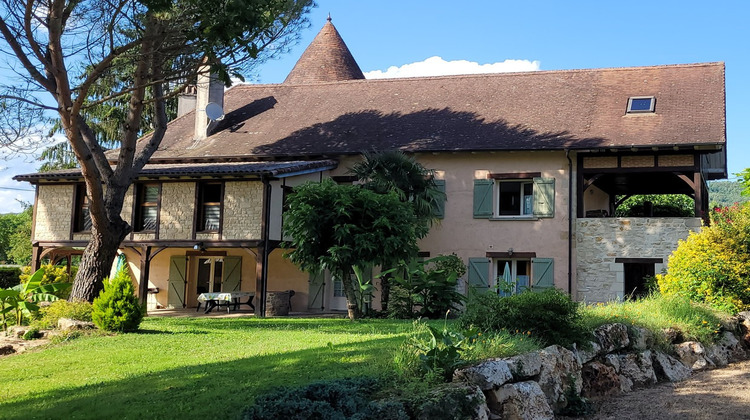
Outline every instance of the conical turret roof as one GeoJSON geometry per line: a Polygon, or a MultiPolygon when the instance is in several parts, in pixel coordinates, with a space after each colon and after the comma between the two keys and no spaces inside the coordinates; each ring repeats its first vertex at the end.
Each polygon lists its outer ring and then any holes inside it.
{"type": "Polygon", "coordinates": [[[321,82],[330,82],[361,79],[365,78],[362,72],[345,43],[332,23],[330,15],[325,25],[304,52],[283,83],[290,84],[305,84],[321,82]]]}

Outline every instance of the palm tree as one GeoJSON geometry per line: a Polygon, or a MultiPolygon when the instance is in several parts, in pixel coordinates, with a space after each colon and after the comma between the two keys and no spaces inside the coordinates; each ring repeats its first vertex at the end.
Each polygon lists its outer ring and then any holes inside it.
{"type": "MultiPolygon", "coordinates": [[[[383,194],[394,190],[403,202],[409,202],[412,206],[417,219],[416,233],[418,238],[422,238],[426,236],[431,226],[437,219],[435,215],[435,207],[437,203],[445,198],[445,194],[437,188],[434,178],[434,171],[426,168],[413,158],[398,150],[378,152],[364,152],[362,161],[357,163],[350,168],[349,172],[357,177],[364,187],[383,194]]],[[[381,278],[381,304],[383,311],[387,310],[390,288],[389,275],[381,278]]],[[[393,267],[399,261],[392,261],[393,267]]]]}

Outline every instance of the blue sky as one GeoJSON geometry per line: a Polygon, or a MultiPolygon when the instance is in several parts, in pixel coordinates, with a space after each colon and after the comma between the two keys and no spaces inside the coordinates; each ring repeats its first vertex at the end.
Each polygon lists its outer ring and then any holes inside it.
{"type": "MultiPolygon", "coordinates": [[[[263,83],[279,83],[285,78],[305,48],[324,24],[328,13],[363,71],[368,72],[422,62],[431,57],[440,56],[444,61],[465,60],[481,64],[499,63],[508,60],[537,61],[540,70],[641,66],[722,61],[726,63],[727,130],[729,172],[734,173],[750,166],[750,14],[750,2],[738,0],[718,1],[661,0],[648,2],[580,1],[561,1],[547,0],[527,1],[475,0],[466,2],[426,0],[321,0],[309,16],[311,27],[302,32],[302,40],[288,55],[262,64],[254,80],[263,83]]],[[[13,174],[35,171],[37,163],[0,162],[0,167],[9,166],[8,170],[0,171],[0,213],[21,210],[14,198],[33,201],[33,192],[6,190],[1,187],[26,188],[30,186],[8,180],[13,174]]]]}

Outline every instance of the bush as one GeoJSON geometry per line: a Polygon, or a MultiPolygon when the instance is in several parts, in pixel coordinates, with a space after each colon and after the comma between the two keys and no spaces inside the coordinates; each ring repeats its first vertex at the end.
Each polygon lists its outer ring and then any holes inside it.
{"type": "Polygon", "coordinates": [[[120,269],[113,279],[104,279],[104,289],[93,303],[92,320],[96,326],[105,331],[130,332],[137,330],[145,312],[144,306],[140,304],[134,292],[134,287],[127,268],[120,269]]]}
{"type": "Polygon", "coordinates": [[[389,317],[400,318],[407,318],[424,317],[433,319],[442,317],[451,309],[457,309],[457,305],[463,302],[464,296],[456,291],[457,279],[466,272],[466,267],[462,260],[454,254],[450,255],[442,255],[423,262],[413,260],[407,263],[403,261],[398,268],[383,273],[392,276],[392,286],[388,308],[389,317]]]}
{"type": "Polygon", "coordinates": [[[63,300],[53,302],[50,306],[39,309],[40,318],[34,323],[41,328],[45,329],[56,328],[59,318],[68,318],[80,321],[92,322],[92,305],[88,302],[70,302],[63,300]]]}
{"type": "Polygon", "coordinates": [[[379,402],[372,401],[372,396],[380,387],[378,381],[372,378],[355,378],[340,380],[316,382],[303,387],[283,387],[271,392],[256,399],[255,404],[246,410],[243,415],[243,419],[250,420],[303,419],[350,419],[361,420],[377,418],[384,420],[405,420],[409,418],[403,405],[397,401],[379,402]]]}
{"type": "MultiPolygon", "coordinates": [[[[68,267],[49,264],[45,264],[40,267],[44,273],[40,284],[42,285],[62,283],[71,283],[77,271],[77,267],[72,267],[71,275],[68,275],[67,268],[68,267]]],[[[27,282],[31,276],[31,266],[27,266],[22,269],[23,272],[20,276],[20,282],[23,284],[27,282]]],[[[56,296],[61,299],[67,299],[70,293],[70,289],[68,288],[55,293],[56,296]]]]}
{"type": "Polygon", "coordinates": [[[714,210],[711,218],[712,222],[711,226],[705,227],[698,233],[693,233],[685,240],[680,242],[677,248],[669,258],[667,274],[657,276],[660,292],[665,295],[683,295],[696,302],[704,302],[716,308],[734,313],[750,308],[750,202],[728,208],[714,210]]]}
{"type": "Polygon", "coordinates": [[[20,277],[22,273],[20,268],[16,267],[0,267],[0,288],[7,289],[19,284],[20,282],[20,277]]]}
{"type": "Polygon", "coordinates": [[[528,335],[538,340],[544,345],[558,344],[566,346],[587,341],[588,336],[584,327],[578,305],[565,293],[556,289],[549,289],[539,293],[529,291],[507,297],[489,293],[472,293],[466,308],[458,321],[465,327],[474,326],[486,332],[504,330],[528,335]]]}

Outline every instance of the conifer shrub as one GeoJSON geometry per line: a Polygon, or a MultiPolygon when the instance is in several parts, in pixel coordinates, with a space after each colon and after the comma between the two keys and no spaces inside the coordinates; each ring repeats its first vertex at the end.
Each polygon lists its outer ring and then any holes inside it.
{"type": "Polygon", "coordinates": [[[715,209],[711,217],[711,225],[703,227],[699,233],[693,233],[685,240],[680,242],[677,248],[670,257],[666,274],[656,276],[660,291],[664,295],[683,295],[694,301],[708,304],[718,309],[734,313],[744,310],[750,309],[750,203],[743,203],[727,208],[715,209]]]}
{"type": "Polygon", "coordinates": [[[127,268],[120,269],[113,279],[104,279],[104,288],[93,302],[92,320],[96,326],[105,331],[120,332],[132,332],[137,330],[145,312],[145,307],[140,304],[134,292],[134,287],[127,268]]]}

